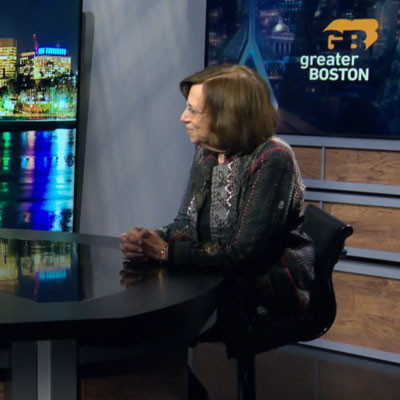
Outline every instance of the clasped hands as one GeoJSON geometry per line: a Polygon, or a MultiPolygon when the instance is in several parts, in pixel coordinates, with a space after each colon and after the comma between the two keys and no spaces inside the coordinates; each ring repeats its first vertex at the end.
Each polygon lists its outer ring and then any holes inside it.
{"type": "Polygon", "coordinates": [[[141,228],[135,227],[130,229],[127,233],[123,233],[120,237],[120,248],[125,259],[137,263],[153,260],[161,262],[168,261],[168,243],[161,238],[156,231],[146,228],[141,228]]]}

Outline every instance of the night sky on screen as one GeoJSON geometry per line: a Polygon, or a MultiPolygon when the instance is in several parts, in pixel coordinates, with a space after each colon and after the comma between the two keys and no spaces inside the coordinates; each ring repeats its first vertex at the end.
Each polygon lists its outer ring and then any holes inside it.
{"type": "Polygon", "coordinates": [[[40,47],[58,47],[67,48],[67,55],[72,57],[72,64],[74,71],[77,67],[78,62],[79,46],[80,8],[80,0],[0,0],[0,38],[13,38],[17,39],[17,53],[34,50],[33,34],[36,34],[38,45],[40,47]]]}

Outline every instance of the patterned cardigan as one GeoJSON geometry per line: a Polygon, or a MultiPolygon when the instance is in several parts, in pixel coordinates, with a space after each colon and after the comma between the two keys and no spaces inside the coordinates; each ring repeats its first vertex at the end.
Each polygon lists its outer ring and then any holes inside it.
{"type": "Polygon", "coordinates": [[[265,313],[266,308],[289,313],[307,309],[310,289],[314,279],[314,254],[311,240],[302,231],[304,186],[292,148],[283,140],[275,136],[256,148],[251,154],[235,156],[218,165],[217,154],[199,147],[196,151],[187,186],[178,215],[172,223],[158,230],[160,236],[169,242],[169,257],[171,267],[218,273],[226,278],[226,290],[220,301],[219,314],[226,336],[240,325],[254,313],[265,313]],[[211,240],[198,241],[197,225],[199,212],[209,194],[211,196],[210,217],[211,240]]]}

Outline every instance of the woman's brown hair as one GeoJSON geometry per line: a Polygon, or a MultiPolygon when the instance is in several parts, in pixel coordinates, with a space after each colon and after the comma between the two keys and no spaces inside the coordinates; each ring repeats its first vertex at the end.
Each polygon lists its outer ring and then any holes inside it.
{"type": "Polygon", "coordinates": [[[187,77],[180,82],[180,89],[186,99],[193,84],[203,84],[206,111],[210,117],[211,145],[232,154],[251,152],[256,147],[271,137],[275,132],[278,119],[277,113],[272,105],[268,86],[258,73],[243,65],[225,64],[218,64],[206,68],[187,77]]]}

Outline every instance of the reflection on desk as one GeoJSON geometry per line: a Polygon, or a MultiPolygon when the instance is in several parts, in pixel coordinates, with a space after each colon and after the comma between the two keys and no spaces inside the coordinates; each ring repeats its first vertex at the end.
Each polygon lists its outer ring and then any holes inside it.
{"type": "Polygon", "coordinates": [[[149,263],[138,265],[133,265],[128,262],[122,263],[121,255],[118,249],[112,249],[98,245],[93,245],[46,240],[12,239],[0,238],[0,291],[6,292],[38,302],[49,302],[78,301],[108,295],[122,290],[120,283],[124,288],[129,288],[159,273],[160,280],[163,275],[159,263],[149,263]],[[117,275],[117,269],[112,265],[121,267],[121,271],[117,275]],[[108,262],[109,268],[104,267],[108,262]]]}
{"type": "Polygon", "coordinates": [[[80,299],[78,273],[78,244],[72,243],[56,242],[41,240],[0,239],[0,290],[40,302],[69,301],[80,299]]]}

